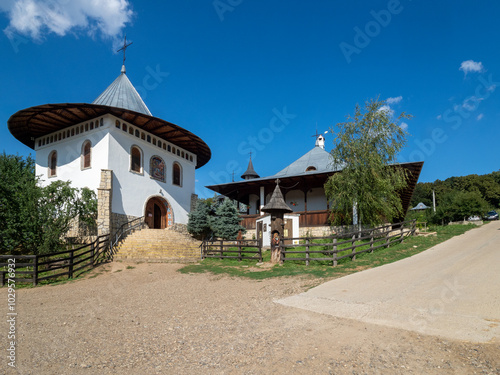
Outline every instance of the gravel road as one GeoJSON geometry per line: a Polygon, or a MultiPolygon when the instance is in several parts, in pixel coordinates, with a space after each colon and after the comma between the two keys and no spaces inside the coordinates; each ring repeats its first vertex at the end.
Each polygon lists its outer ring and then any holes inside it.
{"type": "MultiPolygon", "coordinates": [[[[140,264],[115,262],[98,268],[100,275],[60,285],[17,290],[17,325],[16,369],[8,368],[6,354],[2,355],[0,372],[8,374],[142,374],[361,374],[500,374],[500,342],[478,344],[446,339],[284,306],[273,301],[308,290],[324,281],[310,278],[282,278],[259,281],[202,274],[185,275],[177,272],[181,264],[140,264]]],[[[7,349],[7,321],[2,318],[2,349],[7,349]]],[[[0,292],[1,309],[7,314],[7,292],[4,287],[0,292]]]]}

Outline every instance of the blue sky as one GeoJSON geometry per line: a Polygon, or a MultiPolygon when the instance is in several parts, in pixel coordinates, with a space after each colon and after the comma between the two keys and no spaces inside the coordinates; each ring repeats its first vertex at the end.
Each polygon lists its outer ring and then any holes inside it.
{"type": "MultiPolygon", "coordinates": [[[[390,108],[397,114],[404,111],[415,116],[404,125],[409,133],[408,146],[400,156],[400,161],[426,161],[419,181],[425,182],[473,173],[484,174],[499,170],[500,72],[500,3],[493,1],[331,1],[183,0],[169,1],[5,0],[0,3],[0,37],[3,102],[0,106],[0,149],[10,154],[27,155],[34,152],[15,139],[7,130],[7,119],[17,111],[34,105],[68,102],[92,102],[120,73],[122,55],[115,52],[124,33],[133,44],[127,51],[127,74],[154,115],[188,129],[202,138],[212,150],[212,161],[197,171],[197,192],[201,197],[213,196],[203,186],[230,181],[233,170],[237,181],[246,168],[251,150],[255,169],[262,176],[272,175],[314,147],[314,131],[327,131],[353,113],[356,104],[378,96],[389,101],[390,108]]],[[[333,136],[326,135],[327,150],[331,149],[333,136]]]]}

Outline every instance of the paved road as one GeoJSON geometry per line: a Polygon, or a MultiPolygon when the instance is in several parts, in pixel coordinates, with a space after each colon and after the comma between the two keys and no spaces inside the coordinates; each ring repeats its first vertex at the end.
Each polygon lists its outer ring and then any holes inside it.
{"type": "Polygon", "coordinates": [[[452,339],[480,342],[500,341],[500,221],[495,221],[451,239],[424,252],[397,262],[361,272],[328,282],[301,294],[275,301],[281,304],[339,317],[355,319],[365,322],[384,325],[452,339]]]}

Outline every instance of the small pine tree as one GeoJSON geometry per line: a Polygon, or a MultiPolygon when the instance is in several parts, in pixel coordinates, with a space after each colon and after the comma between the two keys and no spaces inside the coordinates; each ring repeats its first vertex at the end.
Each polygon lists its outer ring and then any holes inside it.
{"type": "Polygon", "coordinates": [[[245,228],[240,225],[241,218],[240,218],[237,210],[233,203],[227,198],[217,209],[214,216],[210,217],[210,225],[215,235],[216,236],[223,239],[236,239],[239,231],[245,232],[245,228]]]}
{"type": "Polygon", "coordinates": [[[189,213],[188,218],[189,218],[187,228],[188,232],[198,239],[204,240],[210,235],[211,231],[209,220],[209,218],[211,211],[209,203],[199,200],[196,205],[195,210],[189,213]]]}

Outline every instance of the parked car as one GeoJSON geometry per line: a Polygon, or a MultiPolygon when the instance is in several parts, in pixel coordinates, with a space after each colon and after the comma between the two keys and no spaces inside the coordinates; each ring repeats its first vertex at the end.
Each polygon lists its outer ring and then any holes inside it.
{"type": "Polygon", "coordinates": [[[494,211],[491,211],[487,213],[485,217],[485,220],[499,220],[499,215],[498,213],[494,211]]]}
{"type": "Polygon", "coordinates": [[[470,216],[468,219],[468,221],[478,221],[482,219],[479,216],[475,215],[474,216],[470,216]]]}

